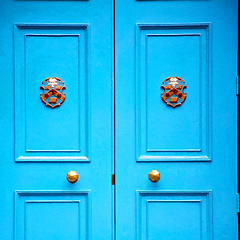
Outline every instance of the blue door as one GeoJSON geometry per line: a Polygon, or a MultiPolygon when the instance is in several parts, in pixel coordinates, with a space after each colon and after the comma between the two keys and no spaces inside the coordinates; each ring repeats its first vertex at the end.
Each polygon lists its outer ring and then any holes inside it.
{"type": "Polygon", "coordinates": [[[1,120],[0,193],[1,197],[0,204],[0,240],[66,240],[112,239],[112,185],[111,181],[113,144],[112,117],[112,0],[76,1],[12,1],[1,1],[1,42],[0,46],[1,60],[1,77],[5,89],[1,93],[1,120]]]}
{"type": "Polygon", "coordinates": [[[185,1],[117,0],[115,8],[116,58],[116,204],[116,235],[118,240],[128,239],[147,240],[237,240],[237,214],[236,201],[237,186],[236,115],[237,33],[237,0],[185,1]]]}
{"type": "Polygon", "coordinates": [[[43,0],[1,0],[0,5],[1,9],[0,42],[0,74],[2,83],[0,117],[0,223],[0,239],[7,240],[114,240],[232,240],[237,239],[237,218],[236,87],[237,59],[237,0],[177,0],[173,1],[129,0],[57,0],[53,1],[43,0]]]}

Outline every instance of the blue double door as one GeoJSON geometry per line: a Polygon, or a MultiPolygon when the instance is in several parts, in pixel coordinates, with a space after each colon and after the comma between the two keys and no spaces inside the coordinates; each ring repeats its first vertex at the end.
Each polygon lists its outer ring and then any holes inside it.
{"type": "Polygon", "coordinates": [[[0,238],[4,240],[67,240],[111,240],[149,240],[154,239],[173,240],[237,240],[237,177],[236,124],[237,24],[237,0],[158,1],[144,0],[34,1],[1,1],[1,15],[0,74],[2,83],[0,116],[1,134],[0,177],[0,238]]]}

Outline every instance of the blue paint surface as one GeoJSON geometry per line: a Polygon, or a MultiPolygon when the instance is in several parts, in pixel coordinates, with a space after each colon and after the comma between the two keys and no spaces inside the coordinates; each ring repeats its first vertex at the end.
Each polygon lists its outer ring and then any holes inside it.
{"type": "Polygon", "coordinates": [[[82,240],[150,240],[154,239],[179,240],[237,240],[237,220],[236,197],[237,190],[236,115],[237,31],[237,0],[116,0],[60,1],[10,0],[0,2],[2,24],[0,24],[0,76],[2,83],[0,117],[0,200],[0,240],[61,240],[65,239],[82,240]],[[166,78],[175,76],[185,80],[187,97],[183,104],[175,108],[167,106],[161,99],[161,84],[166,78]],[[59,77],[65,84],[66,101],[59,107],[51,109],[40,100],[42,82],[49,77],[59,77]],[[156,183],[149,182],[148,173],[155,168],[160,172],[162,178],[156,183]],[[79,181],[73,184],[67,182],[66,175],[71,169],[79,173],[79,181]],[[115,187],[111,183],[111,173],[116,173],[115,187]]]}
{"type": "Polygon", "coordinates": [[[116,2],[115,28],[116,66],[116,172],[116,232],[117,240],[127,239],[148,240],[158,239],[171,240],[180,240],[193,239],[210,240],[237,239],[237,214],[236,203],[237,181],[237,163],[236,128],[237,124],[236,101],[237,47],[237,1],[220,0],[200,1],[168,1],[164,0],[154,1],[136,1],[122,0],[116,2]],[[187,85],[187,98],[183,104],[175,108],[166,105],[162,100],[160,87],[165,78],[179,76],[187,85]],[[155,169],[160,172],[162,178],[156,183],[149,182],[148,173],[155,169]]]}
{"type": "Polygon", "coordinates": [[[1,224],[0,235],[0,240],[36,240],[65,239],[84,240],[97,239],[101,240],[111,239],[113,235],[112,186],[111,182],[113,145],[112,80],[112,4],[111,0],[83,1],[0,1],[1,20],[0,35],[1,41],[0,52],[1,78],[5,80],[5,89],[1,96],[5,99],[0,111],[1,140],[0,175],[1,212],[0,217],[1,224]],[[62,105],[53,109],[45,105],[40,98],[42,81],[50,77],[56,77],[61,79],[67,88],[63,91],[67,97],[62,105]],[[79,181],[71,185],[66,179],[66,174],[72,169],[79,173],[79,181]]]}

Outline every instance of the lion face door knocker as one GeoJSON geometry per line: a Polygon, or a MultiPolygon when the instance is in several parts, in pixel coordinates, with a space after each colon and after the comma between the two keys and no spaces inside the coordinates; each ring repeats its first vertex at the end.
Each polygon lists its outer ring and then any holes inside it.
{"type": "Polygon", "coordinates": [[[188,87],[187,86],[184,81],[181,78],[177,77],[170,77],[163,81],[163,82],[161,86],[161,90],[163,87],[164,91],[161,95],[162,100],[169,106],[173,107],[174,109],[176,106],[180,106],[185,100],[187,95],[188,94],[184,92],[184,89],[188,87]]]}
{"type": "Polygon", "coordinates": [[[65,100],[66,96],[67,95],[63,93],[63,89],[67,89],[66,88],[63,81],[62,82],[59,78],[53,77],[55,78],[47,78],[43,81],[41,87],[40,85],[40,89],[43,89],[43,93],[41,94],[40,95],[41,100],[45,103],[45,105],[50,107],[53,108],[54,108],[61,105],[65,100]]]}

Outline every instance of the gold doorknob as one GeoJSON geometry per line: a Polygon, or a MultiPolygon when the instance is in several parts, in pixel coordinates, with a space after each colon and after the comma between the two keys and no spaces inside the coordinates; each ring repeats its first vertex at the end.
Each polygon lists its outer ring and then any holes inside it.
{"type": "Polygon", "coordinates": [[[73,183],[77,182],[79,178],[79,176],[77,172],[75,171],[70,171],[67,173],[66,180],[67,178],[68,182],[73,183]]]}
{"type": "Polygon", "coordinates": [[[150,181],[153,182],[158,182],[160,178],[160,172],[157,170],[152,170],[148,175],[150,181]]]}

